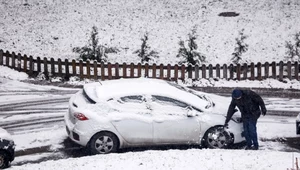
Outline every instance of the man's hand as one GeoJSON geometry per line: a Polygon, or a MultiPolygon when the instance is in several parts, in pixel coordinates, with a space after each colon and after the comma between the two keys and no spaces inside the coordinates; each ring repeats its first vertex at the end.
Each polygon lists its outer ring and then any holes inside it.
{"type": "Polygon", "coordinates": [[[266,115],[266,111],[263,111],[262,114],[264,117],[266,115]]]}
{"type": "Polygon", "coordinates": [[[224,123],[224,128],[228,128],[228,123],[224,123]]]}

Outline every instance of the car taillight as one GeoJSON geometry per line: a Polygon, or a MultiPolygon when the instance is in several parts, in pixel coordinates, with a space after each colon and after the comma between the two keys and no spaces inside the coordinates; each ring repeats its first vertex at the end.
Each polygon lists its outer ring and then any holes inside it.
{"type": "Polygon", "coordinates": [[[81,113],[75,113],[74,115],[77,119],[82,121],[87,120],[89,119],[83,114],[81,113]]]}

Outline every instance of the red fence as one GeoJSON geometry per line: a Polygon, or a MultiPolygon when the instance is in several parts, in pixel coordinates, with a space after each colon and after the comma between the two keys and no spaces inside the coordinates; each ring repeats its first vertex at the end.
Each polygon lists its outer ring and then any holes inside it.
{"type": "Polygon", "coordinates": [[[72,76],[77,76],[81,79],[87,78],[88,79],[99,79],[103,80],[108,79],[131,78],[144,77],[156,78],[176,81],[179,79],[184,80],[188,78],[195,80],[203,78],[205,79],[212,78],[217,78],[229,80],[261,80],[269,78],[277,79],[281,81],[286,78],[291,80],[294,79],[299,80],[299,66],[298,62],[293,63],[289,62],[269,63],[267,62],[263,64],[261,63],[247,65],[247,64],[240,65],[226,64],[222,65],[216,64],[214,67],[212,64],[206,65],[204,64],[200,66],[196,65],[195,66],[189,65],[188,66],[182,65],[167,65],[159,64],[161,65],[138,64],[136,65],[132,63],[130,64],[122,63],[124,64],[99,63],[95,61],[86,61],[86,62],[74,60],[69,61],[68,59],[63,60],[59,59],[56,60],[52,58],[50,59],[45,58],[41,59],[40,57],[34,58],[30,56],[6,52],[0,51],[0,65],[3,65],[19,71],[26,72],[30,76],[34,76],[41,72],[47,75],[68,78],[72,76]]]}

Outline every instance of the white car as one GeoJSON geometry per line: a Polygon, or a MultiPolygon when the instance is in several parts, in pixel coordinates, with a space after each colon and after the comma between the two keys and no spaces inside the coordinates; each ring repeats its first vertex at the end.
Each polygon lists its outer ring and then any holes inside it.
{"type": "Polygon", "coordinates": [[[70,98],[69,105],[69,110],[65,117],[65,122],[67,131],[69,138],[80,145],[88,147],[92,154],[102,154],[114,152],[121,148],[144,146],[177,145],[187,144],[188,145],[198,145],[209,148],[226,148],[235,143],[239,143],[245,140],[242,134],[243,128],[239,117],[233,117],[229,124],[228,129],[224,129],[224,124],[228,107],[230,102],[230,98],[196,91],[172,82],[156,79],[139,78],[135,79],[127,79],[111,80],[86,84],[82,89],[70,98]]]}

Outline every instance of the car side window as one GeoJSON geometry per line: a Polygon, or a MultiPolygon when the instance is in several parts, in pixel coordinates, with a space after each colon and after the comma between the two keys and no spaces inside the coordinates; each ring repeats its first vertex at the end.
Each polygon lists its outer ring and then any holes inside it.
{"type": "Polygon", "coordinates": [[[123,102],[138,103],[142,103],[144,100],[143,96],[139,95],[131,95],[133,96],[128,96],[120,97],[120,100],[123,102]]]}
{"type": "Polygon", "coordinates": [[[163,96],[156,95],[152,95],[152,100],[155,102],[157,102],[164,105],[168,105],[180,107],[184,108],[188,107],[188,104],[185,103],[175,99],[163,96]]]}

